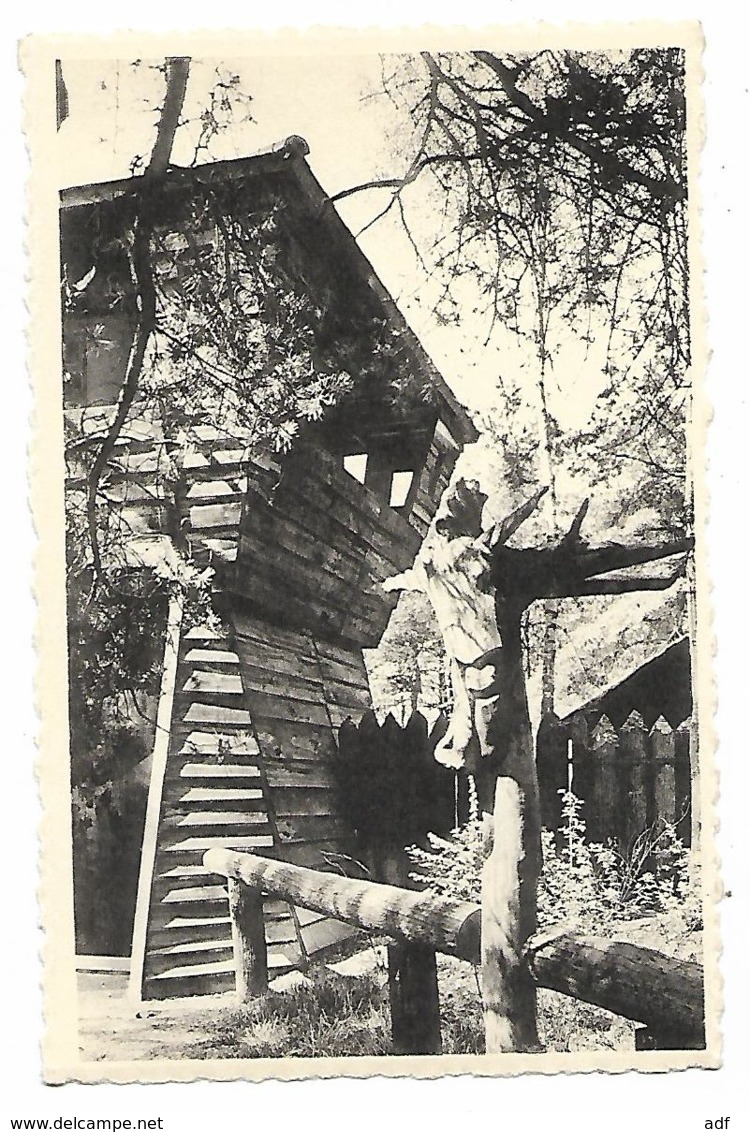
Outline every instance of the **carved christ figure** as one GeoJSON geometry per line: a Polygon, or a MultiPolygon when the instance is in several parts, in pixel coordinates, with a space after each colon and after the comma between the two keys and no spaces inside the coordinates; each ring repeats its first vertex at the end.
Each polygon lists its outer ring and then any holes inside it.
{"type": "Polygon", "coordinates": [[[584,502],[566,534],[555,546],[517,549],[506,544],[537,507],[545,488],[488,530],[482,528],[482,512],[487,498],[476,482],[459,480],[447,495],[415,568],[385,584],[390,589],[422,589],[432,604],[449,659],[454,705],[448,731],[436,748],[436,757],[447,765],[473,774],[487,833],[486,858],[482,880],[483,995],[488,1052],[538,1050],[534,984],[524,958],[524,946],[536,928],[536,891],[541,869],[541,835],[534,747],[526,692],[521,635],[522,612],[536,599],[669,588],[683,572],[691,540],[636,547],[612,543],[592,549],[580,536],[589,501],[584,502]],[[630,567],[679,555],[677,565],[669,574],[653,577],[633,576],[630,567]]]}

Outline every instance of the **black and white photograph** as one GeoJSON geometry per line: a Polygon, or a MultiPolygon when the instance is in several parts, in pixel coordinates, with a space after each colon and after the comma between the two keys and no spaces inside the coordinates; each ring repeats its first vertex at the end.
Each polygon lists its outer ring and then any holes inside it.
{"type": "Polygon", "coordinates": [[[49,818],[42,832],[48,1082],[96,1081],[682,1069],[720,1064],[712,651],[704,538],[705,346],[695,174],[702,127],[697,24],[638,25],[526,34],[283,37],[48,39],[26,45],[36,235],[47,251],[33,283],[38,444],[36,494],[50,631],[42,630],[40,783],[49,818]]]}

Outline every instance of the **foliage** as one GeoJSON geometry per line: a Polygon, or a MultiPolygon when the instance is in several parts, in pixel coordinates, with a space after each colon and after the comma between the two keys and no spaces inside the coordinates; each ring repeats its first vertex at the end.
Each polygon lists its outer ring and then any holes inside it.
{"type": "MultiPolygon", "coordinates": [[[[563,819],[558,836],[546,829],[542,834],[544,863],[538,896],[539,923],[542,928],[563,923],[584,931],[606,933],[625,921],[657,915],[672,935],[697,929],[701,922],[700,887],[689,853],[676,835],[674,826],[644,831],[626,857],[612,846],[588,842],[580,813],[583,802],[567,791],[563,796],[563,819]]],[[[411,876],[428,890],[460,900],[480,901],[485,836],[482,821],[476,816],[446,839],[429,835],[430,851],[414,847],[407,851],[417,869],[411,876]]]]}
{"type": "MultiPolygon", "coordinates": [[[[87,210],[66,210],[62,218],[65,401],[115,400],[128,368],[144,292],[153,292],[154,319],[142,368],[134,385],[127,425],[148,423],[158,464],[155,479],[164,496],[165,508],[153,511],[156,530],[172,536],[179,551],[188,554],[180,525],[181,456],[199,440],[206,425],[243,447],[257,442],[279,450],[288,447],[302,423],[319,420],[351,385],[348,370],[366,375],[375,367],[387,367],[394,381],[400,379],[399,343],[368,310],[345,303],[335,286],[310,287],[304,262],[274,189],[221,180],[179,179],[87,210]],[[138,231],[147,233],[148,263],[140,279],[133,266],[138,231]]],[[[128,545],[134,533],[122,518],[122,488],[111,466],[96,470],[109,435],[101,430],[112,411],[85,409],[66,414],[66,493],[71,741],[74,785],[84,796],[119,773],[117,727],[126,726],[141,697],[156,692],[168,595],[177,587],[190,594],[188,617],[210,616],[210,581],[185,562],[180,566],[135,571],[128,561],[128,545]],[[94,529],[89,508],[92,483],[95,490],[94,529]]]]}
{"type": "MultiPolygon", "coordinates": [[[[267,995],[244,1007],[210,1018],[207,1035],[185,1049],[185,1056],[216,1058],[300,1057],[327,1056],[383,1056],[391,1054],[390,1022],[385,971],[379,966],[355,976],[343,976],[317,965],[310,968],[304,981],[278,992],[272,988],[267,995]]],[[[539,994],[540,1037],[546,1050],[564,1052],[580,1049],[632,1049],[634,1024],[596,1007],[543,989],[539,994]]],[[[438,973],[443,1054],[483,1054],[485,1049],[484,1022],[477,972],[468,963],[438,954],[438,973]]]]}
{"type": "Polygon", "coordinates": [[[481,872],[485,857],[486,835],[483,820],[479,817],[477,797],[473,779],[469,776],[469,818],[465,824],[454,830],[449,838],[443,838],[429,832],[427,836],[430,848],[425,850],[417,846],[412,846],[406,850],[409,859],[417,868],[410,876],[418,885],[430,891],[459,900],[481,902],[481,872]]]}
{"type": "Polygon", "coordinates": [[[697,878],[692,873],[689,853],[677,836],[674,825],[665,825],[660,831],[650,828],[643,831],[625,857],[611,843],[604,845],[585,841],[585,825],[580,816],[582,801],[567,791],[563,795],[563,819],[558,840],[550,831],[543,831],[544,866],[539,893],[540,924],[548,925],[570,920],[583,930],[600,931],[613,923],[654,915],[682,915],[686,932],[700,925],[697,878]]]}
{"type": "MultiPolygon", "coordinates": [[[[142,367],[135,380],[127,424],[147,422],[153,433],[165,513],[154,512],[157,529],[172,536],[180,552],[187,555],[178,502],[183,488],[182,457],[207,429],[241,447],[288,448],[302,426],[319,421],[353,385],[350,374],[383,376],[393,404],[407,410],[426,393],[420,381],[411,380],[399,335],[390,332],[369,302],[369,289],[355,297],[348,280],[340,279],[319,249],[310,253],[282,194],[261,179],[205,177],[172,178],[91,209],[64,211],[62,219],[64,354],[67,401],[115,400],[126,375],[145,292],[152,293],[154,316],[142,367]],[[136,238],[146,232],[147,263],[139,275],[134,269],[136,238]]],[[[96,467],[111,436],[101,428],[112,412],[84,410],[66,415],[68,557],[71,685],[81,684],[75,713],[99,713],[91,725],[77,723],[76,749],[82,754],[91,745],[80,741],[81,726],[98,736],[114,697],[134,698],[143,689],[153,690],[157,662],[153,654],[169,589],[179,584],[208,612],[209,582],[185,563],[178,578],[167,571],[149,578],[128,568],[127,546],[133,532],[123,523],[120,487],[111,467],[96,467]],[[94,486],[93,530],[89,495],[94,486]]]]}
{"type": "Polygon", "coordinates": [[[485,831],[482,821],[473,817],[465,825],[454,831],[449,838],[441,838],[431,833],[427,835],[431,849],[427,850],[414,846],[407,850],[408,856],[417,869],[409,876],[428,891],[460,900],[481,902],[481,873],[484,860],[485,831]]]}

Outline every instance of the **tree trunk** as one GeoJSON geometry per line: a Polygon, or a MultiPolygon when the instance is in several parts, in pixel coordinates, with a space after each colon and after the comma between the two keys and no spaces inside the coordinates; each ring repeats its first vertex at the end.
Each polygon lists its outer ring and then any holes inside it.
{"type": "Polygon", "coordinates": [[[523,955],[526,942],[537,928],[537,889],[541,868],[541,844],[539,798],[531,728],[524,680],[519,610],[502,615],[498,609],[503,648],[498,658],[496,681],[503,691],[499,696],[477,701],[476,721],[482,759],[475,773],[479,805],[486,818],[488,856],[482,873],[482,986],[488,1053],[539,1050],[536,1016],[536,989],[523,955]]]}

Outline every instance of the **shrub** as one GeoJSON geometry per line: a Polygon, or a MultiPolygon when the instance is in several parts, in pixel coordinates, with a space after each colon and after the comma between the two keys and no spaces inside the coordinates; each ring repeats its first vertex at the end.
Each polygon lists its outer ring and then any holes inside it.
{"type": "Polygon", "coordinates": [[[699,888],[689,853],[677,836],[674,824],[645,829],[625,856],[610,841],[606,844],[587,842],[585,824],[579,816],[583,802],[572,793],[564,792],[560,841],[549,830],[542,833],[544,867],[539,888],[539,920],[542,927],[565,921],[585,930],[606,930],[609,924],[650,916],[671,916],[682,919],[682,931],[688,931],[700,927],[699,888]]]}
{"type": "MultiPolygon", "coordinates": [[[[675,934],[700,928],[700,886],[686,850],[672,825],[644,830],[628,854],[623,856],[612,843],[602,844],[585,841],[586,827],[580,815],[583,802],[567,791],[563,796],[563,820],[558,837],[546,829],[542,834],[544,866],[539,888],[539,924],[544,927],[563,922],[580,929],[602,931],[613,923],[656,915],[671,921],[675,934]]],[[[429,835],[430,850],[413,847],[407,851],[416,870],[410,875],[427,890],[456,899],[480,901],[484,835],[482,823],[475,812],[466,824],[446,838],[429,835]]]]}

